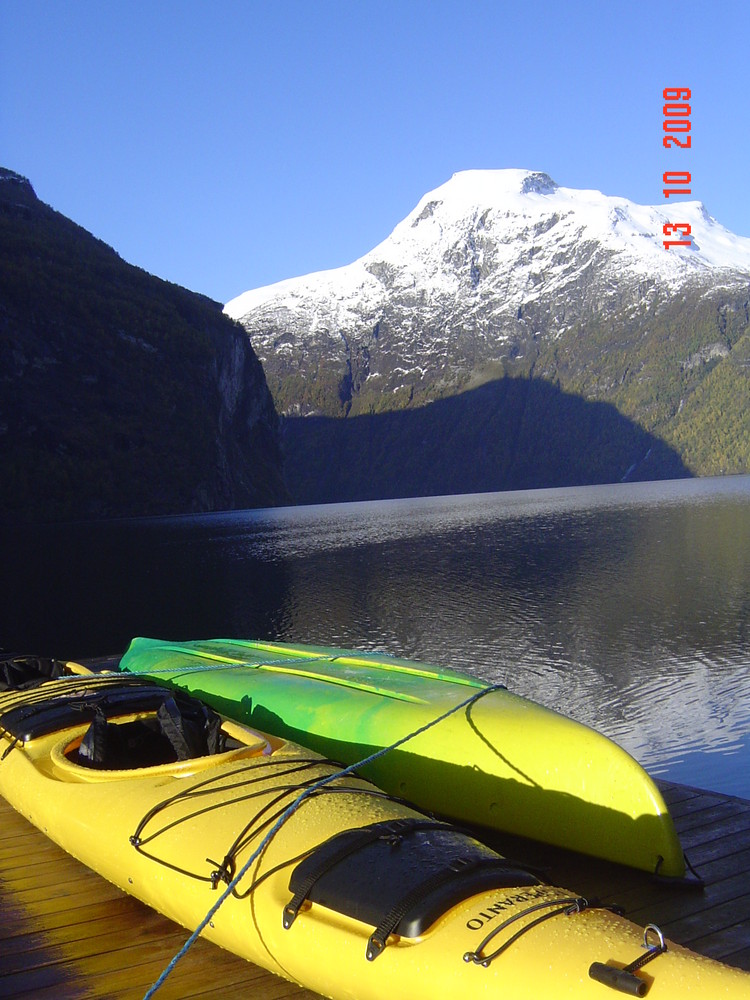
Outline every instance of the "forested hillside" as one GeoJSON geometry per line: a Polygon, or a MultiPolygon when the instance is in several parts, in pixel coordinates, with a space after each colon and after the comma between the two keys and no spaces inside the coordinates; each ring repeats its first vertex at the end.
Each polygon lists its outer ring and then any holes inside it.
{"type": "Polygon", "coordinates": [[[286,500],[278,442],[278,420],[260,365],[241,329],[222,314],[220,304],[154,277],[124,262],[112,249],[37,199],[29,181],[4,169],[0,173],[0,422],[3,473],[0,479],[0,517],[26,519],[161,514],[271,505],[286,500]]]}

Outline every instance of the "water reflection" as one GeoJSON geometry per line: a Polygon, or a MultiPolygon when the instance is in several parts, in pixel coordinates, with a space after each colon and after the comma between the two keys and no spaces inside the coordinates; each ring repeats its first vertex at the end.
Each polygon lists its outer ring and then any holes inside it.
{"type": "Polygon", "coordinates": [[[367,503],[38,529],[1,539],[7,556],[2,591],[2,644],[75,656],[122,650],[134,633],[165,637],[254,636],[376,649],[467,669],[592,725],[616,739],[653,770],[750,797],[747,763],[750,725],[750,477],[367,503]]]}

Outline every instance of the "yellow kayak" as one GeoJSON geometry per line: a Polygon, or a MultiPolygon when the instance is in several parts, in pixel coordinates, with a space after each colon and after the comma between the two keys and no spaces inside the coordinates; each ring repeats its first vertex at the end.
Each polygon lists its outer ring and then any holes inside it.
{"type": "Polygon", "coordinates": [[[478,697],[465,712],[457,713],[369,765],[362,773],[384,790],[453,820],[496,829],[620,863],[668,878],[685,878],[685,858],[670,814],[656,783],[626,751],[596,731],[532,701],[457,671],[389,656],[317,646],[224,639],[173,642],[136,637],[121,660],[119,669],[151,677],[195,694],[223,714],[284,738],[295,740],[335,760],[351,764],[417,730],[475,693],[478,697]]]}
{"type": "Polygon", "coordinates": [[[78,859],[167,916],[241,956],[322,995],[341,1000],[455,1000],[456,996],[527,1000],[603,1000],[620,992],[662,1000],[748,1000],[750,976],[663,940],[657,927],[642,928],[562,887],[547,885],[453,826],[426,817],[302,747],[223,719],[197,701],[140,679],[114,674],[90,675],[79,665],[67,664],[63,676],[16,690],[14,677],[0,685],[0,791],[14,807],[78,859]]]}

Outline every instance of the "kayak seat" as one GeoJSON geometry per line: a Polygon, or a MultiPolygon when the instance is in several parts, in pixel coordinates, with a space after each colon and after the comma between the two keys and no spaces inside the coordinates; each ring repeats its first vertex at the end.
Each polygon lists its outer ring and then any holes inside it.
{"type": "Polygon", "coordinates": [[[90,690],[83,688],[46,698],[40,697],[32,703],[15,707],[0,715],[0,726],[16,741],[23,742],[89,723],[77,753],[76,762],[84,766],[106,769],[119,769],[149,766],[213,754],[223,750],[223,736],[220,732],[221,720],[217,714],[190,696],[155,685],[119,681],[105,687],[99,686],[90,690]],[[135,713],[153,713],[153,717],[121,723],[112,720],[135,713]]]}
{"type": "Polygon", "coordinates": [[[288,930],[305,901],[317,903],[376,928],[368,943],[367,956],[371,961],[383,950],[389,933],[411,938],[419,936],[453,906],[475,894],[489,889],[538,885],[539,879],[466,834],[446,824],[419,818],[408,818],[374,824],[341,833],[323,843],[294,868],[288,887],[294,896],[284,909],[283,922],[288,930]]]}
{"type": "Polygon", "coordinates": [[[167,693],[153,716],[128,722],[110,721],[101,707],[97,706],[94,717],[77,750],[77,763],[85,767],[110,770],[134,769],[172,763],[212,755],[223,749],[224,741],[220,733],[221,721],[218,715],[192,699],[181,699],[184,703],[181,710],[171,693],[167,693]]]}
{"type": "Polygon", "coordinates": [[[64,667],[60,662],[52,658],[33,656],[3,655],[0,659],[0,692],[29,689],[52,679],[56,679],[64,673],[64,667]]]}

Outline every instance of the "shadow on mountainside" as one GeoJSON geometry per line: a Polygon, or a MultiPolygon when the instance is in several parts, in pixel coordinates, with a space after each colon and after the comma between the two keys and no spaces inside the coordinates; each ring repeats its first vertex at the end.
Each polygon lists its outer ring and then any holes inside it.
{"type": "Polygon", "coordinates": [[[689,477],[691,474],[676,451],[606,403],[587,401],[540,379],[504,378],[418,408],[341,418],[319,417],[286,417],[283,422],[286,480],[295,502],[302,504],[499,491],[689,477]]]}

